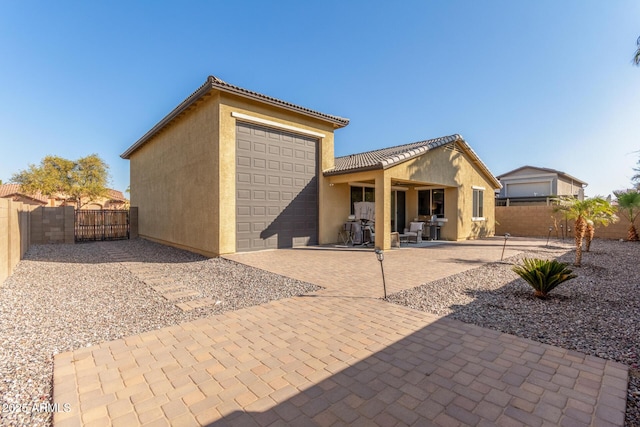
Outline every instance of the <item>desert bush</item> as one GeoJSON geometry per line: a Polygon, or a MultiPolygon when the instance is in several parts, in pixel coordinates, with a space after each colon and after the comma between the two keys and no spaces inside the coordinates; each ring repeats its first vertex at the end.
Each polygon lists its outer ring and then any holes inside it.
{"type": "Polygon", "coordinates": [[[531,258],[523,258],[523,265],[518,265],[513,267],[513,271],[515,272],[534,288],[535,292],[535,296],[542,298],[546,298],[548,293],[562,283],[577,277],[567,265],[556,260],[546,260],[531,258]]]}

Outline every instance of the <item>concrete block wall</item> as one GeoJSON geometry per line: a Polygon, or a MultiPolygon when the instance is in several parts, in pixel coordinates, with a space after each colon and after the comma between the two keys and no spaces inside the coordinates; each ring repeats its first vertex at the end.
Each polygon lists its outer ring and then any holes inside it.
{"type": "MultiPolygon", "coordinates": [[[[498,206],[495,211],[496,215],[496,235],[503,235],[507,232],[513,236],[546,238],[549,234],[549,227],[552,227],[551,238],[561,238],[563,229],[566,238],[568,234],[566,229],[571,228],[570,237],[574,236],[574,221],[566,219],[563,213],[555,213],[552,206],[498,206]]],[[[629,226],[629,221],[618,212],[619,221],[605,227],[601,226],[596,227],[595,237],[609,239],[626,239],[629,226]]],[[[635,225],[640,234],[640,220],[637,219],[635,225]]]]}
{"type": "Polygon", "coordinates": [[[22,203],[0,198],[0,284],[10,275],[17,264],[29,248],[30,240],[30,219],[29,212],[30,206],[22,203]]]}
{"type": "Polygon", "coordinates": [[[74,218],[74,208],[71,206],[63,206],[61,207],[38,207],[31,212],[31,244],[38,244],[61,243],[70,244],[75,243],[74,218]]]}
{"type": "MultiPolygon", "coordinates": [[[[53,207],[44,207],[25,204],[8,199],[0,198],[0,284],[8,277],[32,244],[75,244],[75,213],[73,206],[53,207]]],[[[130,238],[138,238],[138,208],[130,208],[130,238]]]]}
{"type": "Polygon", "coordinates": [[[130,207],[129,212],[129,235],[130,239],[133,239],[138,238],[138,208],[136,207],[130,207]]]}

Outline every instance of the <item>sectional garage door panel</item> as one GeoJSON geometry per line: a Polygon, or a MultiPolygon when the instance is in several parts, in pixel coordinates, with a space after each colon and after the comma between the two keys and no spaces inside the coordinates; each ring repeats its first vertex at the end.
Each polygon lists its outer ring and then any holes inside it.
{"type": "Polygon", "coordinates": [[[236,133],[236,250],[240,252],[276,248],[281,248],[317,244],[318,214],[317,153],[319,143],[316,139],[251,124],[237,123],[236,133]]]}

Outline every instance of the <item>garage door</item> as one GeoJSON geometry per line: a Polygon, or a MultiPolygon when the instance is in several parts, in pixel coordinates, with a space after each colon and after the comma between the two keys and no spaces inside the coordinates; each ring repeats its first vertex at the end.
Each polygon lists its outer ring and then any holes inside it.
{"type": "Polygon", "coordinates": [[[236,129],[236,250],[240,252],[276,248],[282,248],[317,244],[318,224],[317,139],[255,125],[238,122],[236,129]]]}

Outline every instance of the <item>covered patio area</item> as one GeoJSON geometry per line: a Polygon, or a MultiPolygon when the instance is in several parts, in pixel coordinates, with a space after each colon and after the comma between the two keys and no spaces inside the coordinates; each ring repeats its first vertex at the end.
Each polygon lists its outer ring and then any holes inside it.
{"type": "Polygon", "coordinates": [[[423,235],[430,239],[454,241],[483,238],[494,235],[494,190],[500,188],[500,184],[463,138],[459,134],[336,158],[334,168],[324,171],[324,184],[320,192],[321,208],[321,244],[335,242],[336,233],[331,231],[340,229],[350,216],[356,216],[356,204],[364,202],[374,203],[375,231],[374,246],[384,250],[391,249],[394,240],[391,233],[403,234],[412,222],[434,222],[435,228],[426,227],[423,235]]]}

